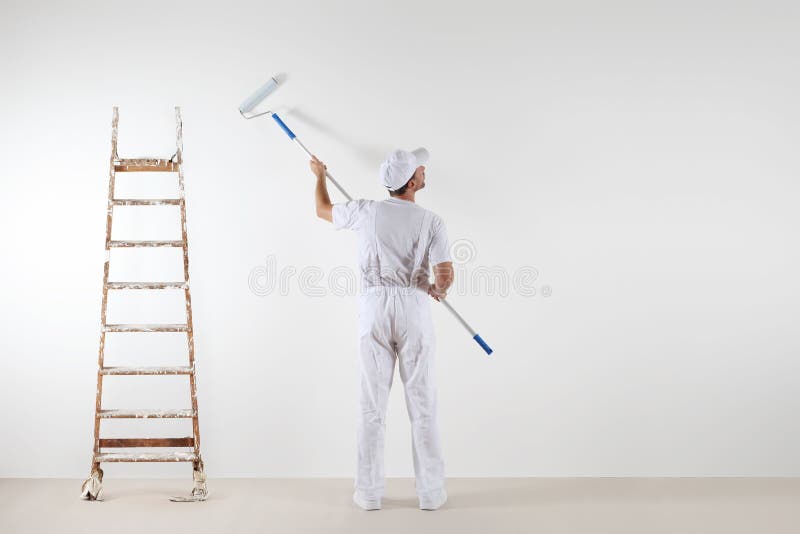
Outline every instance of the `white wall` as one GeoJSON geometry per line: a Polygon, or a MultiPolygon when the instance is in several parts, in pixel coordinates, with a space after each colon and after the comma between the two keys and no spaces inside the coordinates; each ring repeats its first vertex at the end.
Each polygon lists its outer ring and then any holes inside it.
{"type": "MultiPolygon", "coordinates": [[[[111,109],[120,105],[120,155],[171,155],[173,147],[172,105],[182,105],[203,453],[212,476],[350,476],[354,466],[355,298],[305,295],[293,277],[288,295],[256,296],[248,287],[249,273],[274,255],[278,268],[355,266],[355,236],[336,232],[312,215],[312,178],[305,159],[268,118],[246,122],[237,114],[237,104],[272,73],[286,72],[289,80],[274,98],[286,120],[355,196],[382,198],[375,174],[383,155],[393,147],[427,146],[433,154],[420,203],[444,216],[452,238],[469,240],[477,255],[463,269],[462,280],[481,266],[500,266],[510,275],[526,265],[538,269],[537,295],[455,294],[451,300],[497,350],[487,359],[441,307],[436,307],[442,429],[450,476],[601,475],[800,475],[799,317],[798,180],[800,8],[793,2],[251,2],[229,2],[210,7],[160,2],[5,2],[0,20],[0,148],[2,159],[2,334],[0,338],[0,476],[83,476],[90,467],[111,109]]],[[[411,475],[410,443],[400,386],[390,404],[387,474],[411,475]]],[[[170,379],[132,377],[106,381],[110,400],[139,399],[131,388],[170,379]]],[[[111,466],[109,476],[186,475],[187,466],[111,466]]],[[[144,407],[173,398],[154,394],[130,407],[144,407]]],[[[142,302],[126,308],[145,319],[142,302]]]]}

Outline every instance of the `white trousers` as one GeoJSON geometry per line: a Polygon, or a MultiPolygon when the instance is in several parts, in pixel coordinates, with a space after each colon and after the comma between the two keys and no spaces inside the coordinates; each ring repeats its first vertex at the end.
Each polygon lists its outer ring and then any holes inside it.
{"type": "Polygon", "coordinates": [[[399,361],[399,373],[405,389],[405,400],[411,425],[413,457],[417,494],[422,499],[437,498],[444,490],[444,469],[437,420],[437,401],[434,358],[435,338],[428,295],[424,291],[404,289],[369,293],[359,296],[359,406],[357,428],[357,442],[358,450],[355,489],[365,499],[380,501],[384,491],[384,443],[386,414],[389,395],[393,380],[395,361],[399,361]]]}

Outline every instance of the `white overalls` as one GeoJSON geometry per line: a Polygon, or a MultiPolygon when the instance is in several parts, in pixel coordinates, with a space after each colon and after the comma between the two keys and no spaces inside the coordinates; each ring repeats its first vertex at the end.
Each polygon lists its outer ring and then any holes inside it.
{"type": "Polygon", "coordinates": [[[355,485],[356,493],[362,500],[380,503],[384,490],[384,442],[386,411],[394,373],[395,361],[399,361],[399,373],[405,389],[405,399],[412,430],[412,442],[416,487],[420,502],[435,501],[444,493],[444,469],[438,429],[435,366],[435,338],[427,287],[430,263],[450,261],[445,228],[438,216],[408,201],[390,199],[382,202],[357,200],[334,206],[334,226],[354,228],[359,232],[359,261],[362,274],[362,292],[359,298],[358,334],[359,338],[359,379],[357,436],[358,452],[355,485]]]}

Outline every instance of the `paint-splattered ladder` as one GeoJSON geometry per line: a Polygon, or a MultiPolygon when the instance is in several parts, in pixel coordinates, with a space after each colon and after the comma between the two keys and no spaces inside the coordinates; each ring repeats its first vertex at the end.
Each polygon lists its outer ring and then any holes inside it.
{"type": "Polygon", "coordinates": [[[118,125],[118,108],[114,106],[112,122],[112,146],[110,162],[104,270],[94,432],[94,445],[90,476],[83,484],[82,495],[91,501],[101,499],[103,472],[99,465],[103,462],[193,462],[194,486],[190,497],[171,497],[173,501],[204,501],[207,495],[206,479],[201,455],[197,403],[193,331],[188,262],[188,249],[182,151],[182,125],[180,109],[176,107],[176,153],[171,159],[146,158],[120,159],[117,153],[118,125]],[[191,409],[101,409],[103,376],[162,376],[166,375],[188,375],[190,384],[191,409]],[[104,366],[106,333],[162,332],[187,332],[188,365],[156,367],[130,366],[104,366]],[[178,324],[110,324],[106,322],[109,290],[171,290],[184,290],[186,322],[178,324]],[[131,282],[109,281],[110,252],[112,248],[139,248],[143,247],[178,247],[183,249],[184,280],[165,282],[131,282]],[[111,240],[111,234],[114,209],[118,206],[180,206],[181,240],[111,240]],[[150,419],[192,419],[193,436],[174,438],[100,438],[100,421],[108,419],[150,419]],[[179,198],[153,199],[129,199],[115,198],[115,175],[120,172],[165,172],[178,173],[179,198]],[[102,449],[115,448],[151,448],[191,448],[191,451],[178,451],[163,453],[108,452],[102,449]]]}

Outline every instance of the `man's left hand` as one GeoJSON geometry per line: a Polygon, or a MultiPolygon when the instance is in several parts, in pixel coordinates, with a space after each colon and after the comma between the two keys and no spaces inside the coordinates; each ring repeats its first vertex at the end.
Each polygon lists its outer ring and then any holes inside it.
{"type": "Polygon", "coordinates": [[[327,166],[322,162],[315,156],[312,156],[312,160],[310,162],[310,167],[315,176],[316,176],[320,179],[324,179],[327,166]]]}

